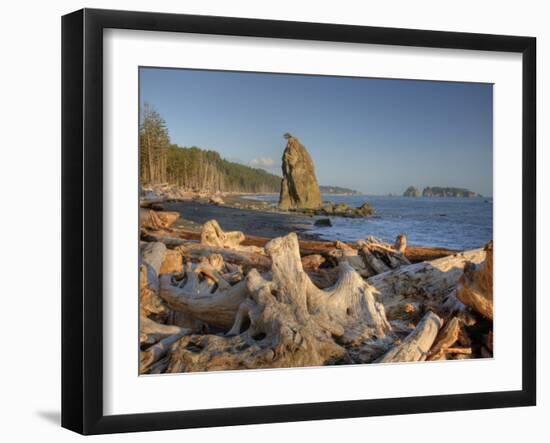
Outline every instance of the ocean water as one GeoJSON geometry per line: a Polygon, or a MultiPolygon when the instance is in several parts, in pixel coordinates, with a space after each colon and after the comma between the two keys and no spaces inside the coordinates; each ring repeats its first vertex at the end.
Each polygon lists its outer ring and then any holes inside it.
{"type": "MultiPolygon", "coordinates": [[[[405,233],[410,245],[442,247],[460,250],[478,248],[492,239],[493,229],[493,198],[418,198],[373,196],[345,196],[323,195],[324,200],[338,203],[342,202],[355,207],[367,202],[376,209],[374,217],[353,219],[340,217],[330,217],[333,227],[316,227],[309,232],[314,233],[327,240],[355,241],[372,235],[392,244],[398,234],[405,233]]],[[[255,198],[276,203],[279,196],[267,195],[255,198]]]]}

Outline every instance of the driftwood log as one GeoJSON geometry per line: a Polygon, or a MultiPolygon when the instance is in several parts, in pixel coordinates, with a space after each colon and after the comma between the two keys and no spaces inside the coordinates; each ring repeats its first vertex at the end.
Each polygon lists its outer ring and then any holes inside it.
{"type": "Polygon", "coordinates": [[[178,250],[192,261],[197,261],[201,259],[201,257],[208,257],[214,254],[221,256],[228,263],[232,263],[241,266],[246,273],[251,269],[254,268],[261,270],[266,270],[270,268],[271,264],[270,258],[266,255],[244,250],[237,250],[226,248],[216,247],[195,243],[187,242],[177,248],[178,250]]]}
{"type": "Polygon", "coordinates": [[[245,300],[248,294],[245,281],[241,281],[233,286],[218,273],[212,265],[208,265],[204,262],[197,264],[189,262],[184,277],[181,281],[176,281],[172,275],[163,275],[160,279],[160,296],[173,310],[185,313],[191,317],[227,331],[233,324],[239,307],[245,300]],[[209,275],[215,275],[217,279],[211,279],[209,275]]]}
{"type": "Polygon", "coordinates": [[[147,228],[141,238],[153,241],[141,244],[140,279],[140,319],[141,373],[153,373],[312,366],[343,363],[406,362],[492,355],[492,325],[481,324],[481,332],[468,329],[479,326],[479,318],[492,321],[492,243],[483,249],[448,255],[428,262],[409,263],[406,236],[400,235],[393,246],[372,238],[352,244],[326,242],[322,248],[304,250],[295,233],[274,239],[261,246],[246,244],[248,239],[240,232],[224,232],[215,220],[204,225],[200,238],[182,238],[181,230],[162,226],[158,229],[147,228]]]}
{"type": "Polygon", "coordinates": [[[244,246],[240,244],[245,240],[245,235],[239,231],[235,231],[227,232],[223,231],[219,224],[216,220],[210,220],[203,225],[201,233],[201,244],[203,245],[221,248],[229,248],[234,250],[258,253],[264,253],[263,248],[255,246],[244,246]]]}
{"type": "Polygon", "coordinates": [[[402,362],[413,362],[426,360],[430,350],[443,323],[442,319],[431,311],[428,311],[416,327],[401,343],[394,347],[377,361],[381,363],[402,362]]]}
{"type": "Polygon", "coordinates": [[[491,241],[484,249],[486,253],[486,259],[481,263],[470,262],[466,264],[456,292],[456,297],[463,303],[487,319],[493,320],[493,245],[491,241]]]}
{"type": "Polygon", "coordinates": [[[482,248],[430,261],[413,264],[371,277],[366,281],[373,287],[377,299],[385,306],[388,319],[417,322],[425,310],[432,310],[439,315],[445,317],[456,308],[456,298],[454,293],[465,266],[469,262],[480,264],[485,258],[485,252],[482,248]]]}
{"type": "MultiPolygon", "coordinates": [[[[336,285],[326,290],[321,290],[314,285],[303,269],[296,234],[290,234],[285,237],[274,239],[265,246],[272,260],[271,279],[266,278],[253,269],[246,277],[247,298],[240,303],[231,328],[225,337],[217,335],[193,335],[183,337],[175,346],[170,359],[169,372],[177,372],[251,368],[315,366],[349,360],[345,346],[373,341],[387,340],[391,333],[391,326],[386,319],[383,306],[375,300],[366,283],[347,263],[342,263],[340,277],[336,285]]],[[[181,294],[171,285],[167,290],[163,288],[163,299],[168,300],[181,294]]]]}
{"type": "Polygon", "coordinates": [[[329,252],[328,255],[333,258],[339,263],[346,262],[362,276],[366,278],[377,273],[373,271],[359,254],[358,250],[345,243],[336,240],[335,245],[335,249],[329,252]]]}
{"type": "Polygon", "coordinates": [[[143,209],[140,209],[140,228],[145,229],[157,230],[170,228],[174,223],[180,216],[178,212],[159,211],[143,209]]]}
{"type": "Polygon", "coordinates": [[[183,266],[183,257],[182,252],[176,249],[172,250],[167,248],[159,273],[160,274],[178,273],[182,272],[183,266]]]}
{"type": "Polygon", "coordinates": [[[461,320],[457,317],[453,317],[450,321],[447,322],[438,335],[433,346],[431,347],[427,360],[439,360],[446,359],[446,354],[451,353],[452,349],[451,347],[456,343],[459,338],[461,332],[462,324],[461,320]]]}
{"type": "MultiPolygon", "coordinates": [[[[188,263],[184,279],[179,281],[169,274],[161,276],[161,297],[169,307],[220,329],[226,336],[211,334],[187,334],[174,344],[167,370],[173,372],[272,367],[289,367],[330,364],[340,362],[371,362],[385,353],[380,362],[426,360],[443,323],[439,315],[445,312],[447,297],[456,287],[465,262],[483,260],[486,251],[476,250],[426,263],[408,265],[364,280],[346,260],[339,263],[339,279],[333,286],[324,290],[318,288],[304,270],[299,252],[299,243],[294,233],[266,244],[266,250],[271,260],[271,274],[262,275],[253,268],[242,282],[231,284],[205,260],[198,263],[188,263]],[[401,344],[395,344],[403,334],[409,334],[401,344]],[[409,323],[418,323],[411,333],[409,323]]],[[[454,339],[445,350],[455,343],[454,339]]],[[[460,349],[455,353],[468,351],[460,349]]]]}
{"type": "Polygon", "coordinates": [[[159,295],[159,273],[165,257],[166,251],[166,247],[162,242],[147,243],[142,247],[140,261],[140,313],[145,316],[155,316],[156,319],[165,319],[169,312],[159,295]]]}
{"type": "MultiPolygon", "coordinates": [[[[157,230],[153,230],[142,227],[142,240],[149,241],[162,241],[168,247],[173,247],[184,244],[189,241],[201,242],[201,232],[194,231],[186,229],[173,227],[170,231],[157,230]]],[[[430,248],[426,247],[412,246],[408,245],[403,255],[412,263],[424,261],[429,261],[455,254],[459,251],[435,247],[430,248]]],[[[301,255],[321,254],[321,255],[328,254],[336,248],[337,250],[336,242],[305,240],[300,240],[300,251],[301,255]]],[[[267,238],[246,235],[241,244],[243,246],[254,246],[262,248],[271,240],[267,238]]]]}
{"type": "MultiPolygon", "coordinates": [[[[398,268],[402,266],[410,264],[409,260],[402,253],[391,246],[372,237],[367,238],[369,239],[357,242],[354,246],[338,241],[335,242],[335,249],[327,254],[338,262],[346,262],[359,273],[362,277],[366,278],[398,268]]],[[[405,237],[402,233],[400,242],[407,242],[405,237]]]]}
{"type": "Polygon", "coordinates": [[[398,252],[404,255],[407,247],[407,240],[406,235],[402,233],[397,236],[394,246],[394,249],[398,252]]]}

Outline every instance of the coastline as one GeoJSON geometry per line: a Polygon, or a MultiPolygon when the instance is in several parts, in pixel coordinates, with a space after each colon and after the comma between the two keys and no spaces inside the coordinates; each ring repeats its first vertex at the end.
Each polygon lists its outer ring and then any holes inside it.
{"type": "MultiPolygon", "coordinates": [[[[242,245],[263,247],[271,239],[285,235],[289,232],[295,232],[300,240],[301,246],[309,253],[326,251],[334,247],[335,240],[324,239],[319,233],[311,232],[315,227],[314,222],[322,217],[279,210],[275,207],[270,207],[266,201],[245,198],[244,196],[268,194],[232,193],[223,194],[224,204],[215,204],[210,202],[211,198],[202,194],[188,192],[189,196],[185,198],[170,198],[156,201],[157,209],[178,213],[179,217],[172,226],[178,237],[193,241],[200,241],[200,234],[204,224],[210,220],[217,220],[224,230],[233,231],[241,231],[246,235],[242,245]]],[[[459,250],[436,246],[427,245],[408,245],[405,255],[413,263],[445,257],[460,252],[459,250]]]]}
{"type": "Polygon", "coordinates": [[[199,232],[201,225],[211,219],[216,219],[226,229],[243,231],[246,235],[271,238],[295,231],[300,239],[352,242],[372,236],[391,244],[399,233],[406,233],[410,246],[457,251],[481,247],[492,238],[491,228],[484,220],[491,215],[492,207],[486,203],[480,208],[481,199],[437,198],[410,199],[403,197],[390,198],[386,196],[355,196],[323,195],[323,202],[334,202],[332,206],[337,207],[343,202],[349,203],[349,207],[355,207],[366,201],[374,207],[375,213],[367,217],[354,219],[336,214],[308,213],[278,209],[276,194],[231,192],[200,192],[171,187],[156,187],[141,203],[142,208],[175,211],[181,215],[177,225],[185,230],[199,232]],[[456,232],[464,232],[458,238],[456,232]]]}

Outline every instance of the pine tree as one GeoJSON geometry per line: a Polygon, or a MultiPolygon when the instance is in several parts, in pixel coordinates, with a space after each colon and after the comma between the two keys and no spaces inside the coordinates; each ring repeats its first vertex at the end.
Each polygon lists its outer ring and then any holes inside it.
{"type": "Polygon", "coordinates": [[[158,112],[146,103],[142,110],[140,129],[140,176],[142,184],[161,183],[167,181],[167,157],[170,141],[166,124],[158,112]]]}

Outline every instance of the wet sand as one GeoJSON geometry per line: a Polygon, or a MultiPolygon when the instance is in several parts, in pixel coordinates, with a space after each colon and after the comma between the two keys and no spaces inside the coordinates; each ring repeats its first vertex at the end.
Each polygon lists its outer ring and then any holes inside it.
{"type": "Polygon", "coordinates": [[[290,232],[296,232],[302,239],[317,239],[315,235],[306,233],[311,229],[316,218],[310,216],[276,211],[261,203],[232,196],[231,201],[226,201],[229,206],[218,206],[195,200],[172,202],[163,204],[165,211],[178,211],[181,217],[173,226],[186,229],[199,231],[201,225],[215,218],[225,231],[240,230],[248,235],[271,238],[288,234],[290,232]],[[235,207],[237,205],[243,207],[235,207]]]}

